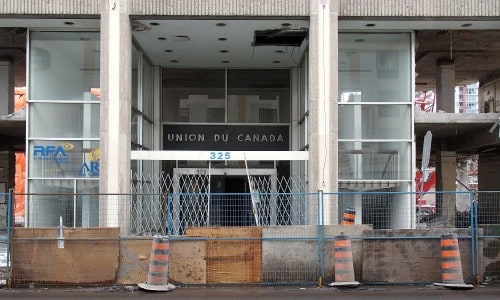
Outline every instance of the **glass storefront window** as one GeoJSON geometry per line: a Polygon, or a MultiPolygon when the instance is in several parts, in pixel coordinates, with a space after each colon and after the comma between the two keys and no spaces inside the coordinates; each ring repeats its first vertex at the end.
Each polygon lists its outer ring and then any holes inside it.
{"type": "Polygon", "coordinates": [[[99,225],[99,212],[98,203],[100,160],[99,138],[100,116],[99,90],[100,86],[100,39],[99,32],[51,32],[31,31],[29,49],[29,85],[27,117],[28,135],[27,157],[28,197],[27,226],[34,227],[58,226],[60,217],[65,227],[94,227],[99,225]]]}
{"type": "Polygon", "coordinates": [[[132,87],[131,86],[132,107],[137,109],[138,107],[139,109],[139,81],[138,83],[139,75],[139,60],[141,56],[141,54],[137,48],[133,44],[132,49],[132,79],[131,83],[132,87]]]}
{"type": "Polygon", "coordinates": [[[29,71],[30,80],[29,93],[30,100],[61,100],[72,101],[99,100],[96,96],[91,93],[91,89],[100,87],[100,38],[98,32],[30,32],[29,71]]]}
{"type": "Polygon", "coordinates": [[[227,74],[228,88],[228,123],[288,123],[290,118],[290,70],[263,70],[259,69],[251,70],[234,70],[230,69],[227,74]]]}
{"type": "Polygon", "coordinates": [[[143,96],[142,100],[142,110],[143,114],[153,120],[153,68],[151,64],[145,59],[143,59],[143,66],[142,79],[143,77],[142,84],[143,84],[142,89],[143,96]]]}
{"type": "Polygon", "coordinates": [[[74,180],[66,179],[64,180],[31,180],[29,184],[29,190],[37,190],[37,194],[31,194],[28,198],[29,207],[28,218],[28,226],[33,227],[57,227],[61,216],[64,227],[99,227],[99,213],[98,180],[74,180]]]}
{"type": "Polygon", "coordinates": [[[163,121],[168,122],[212,123],[225,121],[221,116],[221,110],[225,112],[225,70],[221,69],[163,69],[163,121]]]}
{"type": "Polygon", "coordinates": [[[411,102],[411,42],[409,33],[387,33],[383,34],[351,33],[340,33],[339,38],[339,101],[347,101],[345,93],[356,91],[360,93],[352,95],[351,101],[360,102],[411,102]]]}
{"type": "Polygon", "coordinates": [[[143,120],[142,142],[143,147],[147,149],[152,149],[153,147],[153,124],[150,122],[146,120],[143,120]]]}
{"type": "Polygon", "coordinates": [[[273,123],[290,123],[290,70],[286,69],[228,69],[226,74],[226,70],[216,69],[164,69],[163,74],[163,122],[209,123],[273,123]]]}
{"type": "Polygon", "coordinates": [[[411,180],[411,164],[408,162],[411,157],[411,142],[339,142],[339,180],[411,180]]]}
{"type": "Polygon", "coordinates": [[[339,139],[408,139],[411,135],[411,107],[407,105],[362,105],[358,104],[352,105],[344,104],[346,105],[339,104],[339,139]]]}
{"type": "Polygon", "coordinates": [[[29,136],[32,138],[45,138],[49,137],[64,138],[99,138],[99,123],[100,105],[96,103],[95,104],[85,103],[31,103],[29,114],[29,136]]]}
{"type": "Polygon", "coordinates": [[[136,144],[140,144],[139,137],[139,125],[140,127],[139,120],[140,118],[138,113],[136,111],[132,111],[131,124],[131,142],[136,144]]]}
{"type": "Polygon", "coordinates": [[[400,180],[407,181],[411,180],[411,171],[412,159],[411,155],[412,135],[411,131],[413,102],[411,90],[411,35],[407,33],[339,33],[339,176],[340,180],[400,180]]]}
{"type": "Polygon", "coordinates": [[[29,143],[28,155],[29,159],[29,177],[44,178],[99,178],[99,164],[100,158],[99,141],[57,141],[31,140],[29,143]]]}

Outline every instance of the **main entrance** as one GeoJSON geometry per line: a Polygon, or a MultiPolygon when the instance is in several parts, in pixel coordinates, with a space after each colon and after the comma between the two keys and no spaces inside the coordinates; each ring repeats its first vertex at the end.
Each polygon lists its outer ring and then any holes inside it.
{"type": "Polygon", "coordinates": [[[277,201],[276,197],[277,185],[277,169],[272,169],[208,168],[173,168],[174,187],[171,199],[172,219],[172,228],[176,230],[175,234],[183,234],[188,226],[256,226],[277,224],[277,201]]]}

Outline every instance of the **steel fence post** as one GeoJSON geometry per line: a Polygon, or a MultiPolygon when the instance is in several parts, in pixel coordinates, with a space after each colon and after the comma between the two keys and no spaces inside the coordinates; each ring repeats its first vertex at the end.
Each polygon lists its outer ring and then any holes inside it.
{"type": "Polygon", "coordinates": [[[323,206],[324,198],[323,190],[319,190],[317,199],[318,201],[318,211],[317,234],[318,258],[318,267],[317,271],[318,279],[318,285],[322,287],[322,280],[324,276],[324,224],[323,220],[324,216],[323,206]]]}
{"type": "Polygon", "coordinates": [[[479,243],[478,238],[477,209],[477,191],[472,189],[469,195],[470,199],[470,225],[472,237],[472,242],[471,240],[472,248],[472,272],[474,283],[478,285],[480,282],[478,271],[478,264],[479,258],[478,260],[479,251],[478,247],[479,243]]]}
{"type": "Polygon", "coordinates": [[[8,287],[10,288],[11,284],[10,267],[10,256],[11,236],[11,228],[13,227],[14,223],[14,219],[13,217],[14,213],[14,209],[12,203],[12,199],[14,199],[13,195],[14,193],[14,189],[10,189],[9,192],[7,199],[7,218],[6,222],[7,232],[7,252],[6,273],[7,288],[8,287]]]}
{"type": "Polygon", "coordinates": [[[171,207],[170,207],[172,202],[171,195],[170,193],[167,193],[167,204],[166,211],[167,215],[166,220],[167,224],[166,225],[166,230],[169,240],[172,232],[172,224],[171,211],[171,207]]]}

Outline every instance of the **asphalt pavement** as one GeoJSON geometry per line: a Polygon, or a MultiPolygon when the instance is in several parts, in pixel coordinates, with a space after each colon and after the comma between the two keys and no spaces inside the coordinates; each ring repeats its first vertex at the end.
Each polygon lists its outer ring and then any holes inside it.
{"type": "Polygon", "coordinates": [[[469,290],[456,290],[430,285],[388,285],[362,286],[355,288],[341,288],[306,286],[271,286],[267,285],[249,286],[177,286],[174,290],[166,292],[153,292],[140,289],[136,286],[73,287],[43,287],[21,288],[0,288],[0,299],[119,299],[126,298],[157,299],[161,298],[166,299],[267,299],[271,300],[284,299],[378,299],[382,300],[395,299],[447,299],[451,300],[490,299],[500,299],[500,283],[475,287],[469,290]]]}

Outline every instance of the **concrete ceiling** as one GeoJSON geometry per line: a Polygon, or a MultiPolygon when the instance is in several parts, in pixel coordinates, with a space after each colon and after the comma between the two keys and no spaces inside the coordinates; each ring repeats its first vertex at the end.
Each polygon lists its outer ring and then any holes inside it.
{"type": "Polygon", "coordinates": [[[495,30],[424,30],[416,32],[416,36],[417,46],[415,58],[416,74],[416,86],[417,90],[434,90],[436,81],[436,66],[441,62],[447,63],[452,62],[455,67],[455,75],[456,85],[464,85],[476,82],[484,83],[500,75],[500,30],[495,30]]]}
{"type": "Polygon", "coordinates": [[[254,46],[255,31],[271,30],[273,36],[298,33],[302,32],[307,34],[308,22],[304,20],[135,20],[134,25],[135,30],[133,36],[155,65],[168,67],[203,68],[287,68],[296,66],[300,63],[307,45],[306,38],[300,46],[284,45],[254,46]]]}

